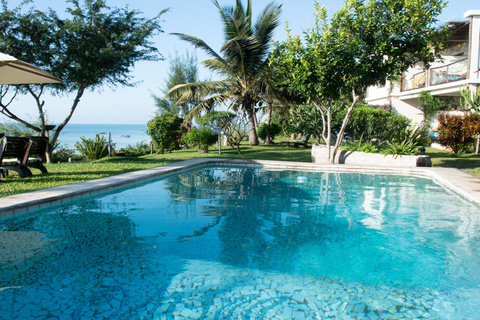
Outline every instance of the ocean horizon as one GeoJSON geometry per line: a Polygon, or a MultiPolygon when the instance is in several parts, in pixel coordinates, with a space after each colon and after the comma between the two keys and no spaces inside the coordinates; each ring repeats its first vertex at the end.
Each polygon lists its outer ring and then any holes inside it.
{"type": "Polygon", "coordinates": [[[128,145],[134,145],[141,142],[149,143],[152,139],[146,133],[146,124],[84,124],[68,123],[61,132],[58,141],[60,142],[60,146],[69,149],[75,149],[75,143],[80,142],[80,137],[90,138],[94,139],[97,134],[107,136],[110,131],[112,144],[114,144],[116,150],[127,146],[128,145]]]}

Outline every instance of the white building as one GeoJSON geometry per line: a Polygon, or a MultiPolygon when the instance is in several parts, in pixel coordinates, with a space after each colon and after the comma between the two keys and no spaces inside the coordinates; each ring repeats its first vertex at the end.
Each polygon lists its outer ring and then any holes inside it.
{"type": "Polygon", "coordinates": [[[405,115],[415,123],[420,123],[423,119],[423,113],[418,107],[418,100],[420,91],[428,91],[434,96],[460,97],[460,88],[467,86],[474,91],[480,86],[480,10],[469,10],[463,15],[468,20],[461,22],[455,22],[447,23],[453,34],[446,48],[440,52],[443,60],[432,63],[429,69],[425,70],[423,65],[418,65],[405,73],[400,81],[396,83],[388,83],[382,87],[377,86],[368,88],[366,96],[367,103],[374,105],[390,104],[395,112],[405,115]]]}

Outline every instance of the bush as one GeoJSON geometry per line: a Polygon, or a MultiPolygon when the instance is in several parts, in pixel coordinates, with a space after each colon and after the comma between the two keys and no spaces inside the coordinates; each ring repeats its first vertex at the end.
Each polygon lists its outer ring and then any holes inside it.
{"type": "Polygon", "coordinates": [[[53,155],[52,162],[69,162],[69,160],[74,160],[79,158],[79,156],[75,154],[73,150],[67,149],[64,147],[60,148],[62,149],[58,149],[53,152],[52,157],[53,155]]]}
{"type": "Polygon", "coordinates": [[[450,147],[454,155],[462,152],[466,152],[471,144],[474,142],[474,135],[478,135],[480,132],[480,115],[476,113],[468,113],[470,114],[458,115],[441,114],[437,117],[439,124],[438,128],[439,134],[439,140],[440,144],[450,147]]]}
{"type": "Polygon", "coordinates": [[[422,127],[418,127],[414,128],[407,128],[399,132],[393,136],[391,141],[388,142],[385,148],[382,152],[385,154],[391,154],[395,156],[402,155],[414,155],[418,152],[417,146],[419,146],[425,138],[426,133],[426,129],[422,127]]]}
{"type": "Polygon", "coordinates": [[[446,109],[442,107],[442,102],[441,100],[437,98],[432,96],[430,92],[422,91],[421,91],[419,95],[419,99],[418,100],[420,109],[422,110],[424,115],[424,119],[427,123],[431,121],[431,120],[439,110],[446,109]]]}
{"type": "Polygon", "coordinates": [[[393,141],[388,143],[386,147],[381,153],[394,155],[395,159],[398,155],[415,155],[417,150],[416,146],[412,140],[406,140],[399,142],[393,141]]]}
{"type": "Polygon", "coordinates": [[[203,152],[208,153],[208,147],[216,143],[218,139],[217,135],[216,135],[211,132],[211,128],[205,127],[198,129],[193,127],[184,137],[184,141],[189,145],[194,146],[199,146],[199,152],[205,151],[203,152]]]}
{"type": "Polygon", "coordinates": [[[134,156],[139,156],[146,155],[150,153],[150,145],[143,141],[142,142],[138,142],[134,145],[130,145],[130,144],[123,148],[119,149],[118,153],[122,153],[134,156]]]}
{"type": "Polygon", "coordinates": [[[378,148],[374,145],[371,143],[367,143],[361,144],[363,143],[353,143],[355,144],[350,144],[346,149],[350,151],[356,151],[368,153],[374,153],[378,152],[378,148]]]}
{"type": "MultiPolygon", "coordinates": [[[[394,113],[388,109],[372,107],[367,105],[359,105],[354,108],[349,122],[346,129],[346,134],[356,140],[361,138],[365,141],[369,141],[373,139],[386,140],[391,140],[395,134],[406,129],[410,124],[410,120],[404,116],[394,113]]],[[[344,109],[336,116],[343,120],[346,113],[346,109],[344,109]]],[[[341,121],[335,121],[340,124],[341,124],[341,121]]]]}
{"type": "Polygon", "coordinates": [[[183,120],[175,114],[168,113],[164,113],[164,114],[157,116],[147,122],[147,134],[151,136],[153,142],[156,149],[158,153],[164,153],[167,149],[169,153],[170,151],[179,149],[182,139],[183,132],[181,126],[183,120]]]}
{"type": "Polygon", "coordinates": [[[269,132],[272,140],[274,140],[275,136],[281,133],[282,130],[280,125],[274,122],[273,122],[269,125],[263,123],[258,127],[257,132],[258,137],[262,139],[262,140],[266,140],[267,136],[267,129],[269,132]]]}
{"type": "Polygon", "coordinates": [[[34,136],[38,133],[34,131],[21,124],[17,123],[3,122],[5,123],[0,123],[0,132],[2,132],[7,136],[12,136],[23,137],[34,136]]]}
{"type": "Polygon", "coordinates": [[[101,136],[97,134],[95,139],[87,139],[82,136],[80,141],[75,144],[76,149],[80,152],[82,156],[89,160],[94,160],[102,158],[108,155],[108,147],[106,143],[106,139],[105,136],[101,136]]]}
{"type": "MultiPolygon", "coordinates": [[[[299,105],[294,108],[290,110],[289,114],[282,119],[279,119],[285,134],[292,133],[301,133],[307,135],[312,136],[320,140],[322,135],[323,127],[322,112],[313,105],[299,105]]],[[[334,132],[336,127],[340,128],[340,125],[336,125],[335,122],[337,118],[334,117],[332,126],[334,132]]],[[[339,104],[335,104],[334,107],[335,111],[339,106],[339,104]]]]}

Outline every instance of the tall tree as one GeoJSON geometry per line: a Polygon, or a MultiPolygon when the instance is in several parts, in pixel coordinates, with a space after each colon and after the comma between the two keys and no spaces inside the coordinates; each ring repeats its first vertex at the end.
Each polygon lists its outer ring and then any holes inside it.
{"type": "Polygon", "coordinates": [[[353,109],[368,86],[383,84],[388,80],[396,80],[402,73],[420,61],[427,65],[436,59],[436,55],[432,48],[440,47],[445,39],[445,32],[440,32],[436,27],[437,18],[446,4],[441,0],[371,0],[367,3],[363,0],[347,0],[342,8],[333,17],[331,21],[327,21],[326,9],[315,3],[315,26],[305,32],[303,41],[299,36],[292,36],[288,31],[288,38],[285,42],[276,44],[276,53],[270,64],[278,70],[279,85],[284,85],[304,99],[308,103],[312,103],[322,112],[325,129],[323,137],[327,145],[327,157],[329,162],[334,162],[353,109]],[[347,110],[333,151],[330,146],[331,138],[332,102],[351,93],[351,102],[346,106],[347,110]]]}
{"type": "Polygon", "coordinates": [[[16,115],[11,103],[1,103],[2,113],[9,118],[24,124],[41,135],[46,135],[45,103],[42,96],[46,90],[62,95],[72,93],[74,97],[69,112],[63,121],[56,126],[50,139],[47,160],[51,159],[52,152],[60,133],[71,118],[86,90],[95,90],[107,85],[113,87],[120,85],[133,86],[130,74],[131,69],[136,62],[145,60],[154,61],[163,59],[158,50],[149,39],[157,32],[162,32],[159,23],[160,17],[165,11],[150,19],[142,17],[140,13],[134,10],[107,7],[103,0],[68,0],[72,5],[66,10],[70,18],[62,19],[51,9],[45,13],[31,8],[25,12],[21,6],[9,11],[6,1],[2,0],[3,11],[0,17],[0,50],[44,69],[61,79],[65,83],[61,85],[25,85],[17,88],[23,93],[30,94],[35,100],[39,114],[39,126],[16,115]]]}
{"type": "Polygon", "coordinates": [[[279,19],[282,7],[273,3],[268,4],[256,22],[252,22],[252,1],[248,0],[245,8],[241,0],[236,0],[236,6],[221,7],[218,1],[214,2],[220,13],[224,28],[225,41],[219,54],[199,38],[185,34],[176,34],[182,39],[205,51],[212,58],[202,62],[206,67],[224,78],[216,81],[205,81],[174,86],[168,93],[168,97],[179,98],[179,102],[198,97],[205,98],[190,113],[186,119],[199,115],[202,111],[209,110],[217,104],[226,106],[240,114],[246,113],[249,124],[249,143],[253,145],[259,144],[256,132],[256,105],[261,101],[269,78],[267,74],[268,61],[270,53],[270,43],[275,29],[279,24],[279,19]]]}
{"type": "Polygon", "coordinates": [[[176,53],[174,57],[169,58],[170,66],[169,64],[169,69],[162,92],[162,96],[152,95],[158,109],[158,113],[170,112],[183,117],[187,116],[197,103],[197,101],[191,99],[179,103],[174,99],[164,97],[170,89],[179,84],[195,83],[199,81],[198,74],[198,59],[195,53],[191,53],[187,52],[184,56],[176,53]]]}

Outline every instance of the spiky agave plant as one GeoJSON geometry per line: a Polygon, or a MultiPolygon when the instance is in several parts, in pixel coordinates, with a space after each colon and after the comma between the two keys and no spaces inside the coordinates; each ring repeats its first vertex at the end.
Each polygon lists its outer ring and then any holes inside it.
{"type": "Polygon", "coordinates": [[[392,154],[395,158],[400,155],[412,155],[416,154],[416,147],[420,144],[425,132],[424,128],[418,127],[410,128],[403,131],[396,137],[391,141],[387,143],[386,147],[383,151],[383,153],[388,154],[392,154]]]}
{"type": "Polygon", "coordinates": [[[75,147],[86,159],[90,160],[94,160],[102,158],[108,155],[108,148],[106,142],[106,138],[97,134],[95,139],[88,139],[83,136],[79,139],[82,141],[75,143],[75,147]]]}

